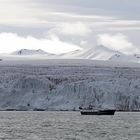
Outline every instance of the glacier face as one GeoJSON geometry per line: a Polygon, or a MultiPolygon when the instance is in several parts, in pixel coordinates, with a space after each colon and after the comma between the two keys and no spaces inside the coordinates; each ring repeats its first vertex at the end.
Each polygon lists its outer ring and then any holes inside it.
{"type": "Polygon", "coordinates": [[[13,109],[20,110],[33,110],[37,109],[52,110],[78,110],[79,107],[87,107],[91,105],[95,108],[110,108],[114,107],[119,110],[135,110],[140,109],[140,68],[109,66],[75,65],[71,64],[67,65],[63,64],[63,65],[58,64],[52,65],[32,65],[0,65],[0,109],[3,110],[13,109]]]}

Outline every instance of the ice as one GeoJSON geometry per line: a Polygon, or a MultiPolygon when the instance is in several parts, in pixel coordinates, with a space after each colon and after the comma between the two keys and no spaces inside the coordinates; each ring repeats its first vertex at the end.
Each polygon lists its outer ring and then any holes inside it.
{"type": "Polygon", "coordinates": [[[139,76],[140,70],[139,65],[134,63],[114,63],[103,61],[79,60],[69,60],[65,59],[61,60],[53,60],[44,60],[14,61],[0,61],[0,106],[1,110],[11,109],[20,110],[32,110],[36,109],[51,110],[78,110],[80,106],[85,107],[91,105],[95,108],[115,108],[119,110],[136,110],[140,109],[140,74],[139,76]]]}

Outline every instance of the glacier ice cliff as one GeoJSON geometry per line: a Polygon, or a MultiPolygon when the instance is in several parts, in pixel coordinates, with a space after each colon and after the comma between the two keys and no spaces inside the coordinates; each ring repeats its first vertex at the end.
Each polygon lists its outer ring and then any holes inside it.
{"type": "Polygon", "coordinates": [[[114,107],[119,110],[135,110],[140,109],[140,68],[122,67],[97,66],[71,65],[31,65],[9,65],[2,65],[0,68],[0,109],[3,110],[13,109],[18,110],[34,110],[38,109],[47,110],[78,110],[79,106],[87,107],[91,104],[95,108],[99,108],[114,107]]]}

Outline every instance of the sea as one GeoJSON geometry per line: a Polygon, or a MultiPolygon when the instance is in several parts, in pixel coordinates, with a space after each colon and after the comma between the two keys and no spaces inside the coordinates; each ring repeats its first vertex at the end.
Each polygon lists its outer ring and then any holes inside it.
{"type": "Polygon", "coordinates": [[[140,140],[140,113],[138,112],[118,112],[113,116],[98,116],[94,115],[88,116],[81,115],[80,112],[58,111],[53,111],[37,112],[33,111],[29,112],[30,111],[24,112],[15,111],[7,112],[1,111],[0,114],[0,140],[140,140]]]}

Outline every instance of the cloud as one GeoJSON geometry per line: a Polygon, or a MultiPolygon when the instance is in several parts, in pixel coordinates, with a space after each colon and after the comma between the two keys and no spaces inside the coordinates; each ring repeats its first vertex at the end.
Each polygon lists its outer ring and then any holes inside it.
{"type": "Polygon", "coordinates": [[[77,23],[63,23],[57,28],[59,29],[55,29],[59,31],[57,32],[68,35],[81,36],[85,36],[91,33],[91,29],[86,25],[80,22],[75,22],[77,23]]]}
{"type": "MultiPolygon", "coordinates": [[[[60,43],[60,50],[66,51],[65,48],[70,48],[82,46],[85,48],[95,45],[95,39],[97,34],[108,33],[115,33],[120,32],[125,34],[131,38],[134,43],[138,45],[140,44],[140,40],[137,39],[140,32],[140,19],[137,13],[140,12],[140,0],[126,0],[122,2],[119,0],[105,0],[107,1],[99,0],[86,0],[88,1],[82,0],[75,1],[69,0],[44,0],[27,0],[0,0],[0,32],[13,32],[18,33],[10,36],[8,33],[7,41],[3,42],[3,44],[7,43],[5,46],[10,46],[7,51],[11,51],[26,47],[29,48],[36,46],[33,48],[39,48],[41,47],[57,53],[59,45],[60,43]],[[12,39],[15,35],[19,42],[23,42],[18,45],[12,41],[12,47],[8,44],[8,39],[12,39]],[[25,38],[17,35],[28,36],[25,38]],[[52,49],[55,48],[57,43],[57,49],[52,49]],[[47,37],[51,35],[51,39],[47,37]],[[33,44],[33,40],[36,42],[33,44]],[[55,46],[53,47],[47,47],[49,46],[55,46]],[[62,46],[66,46],[62,49],[62,46]],[[36,45],[38,42],[38,46],[36,45]]],[[[122,51],[126,51],[121,48],[129,48],[131,51],[133,47],[136,53],[138,51],[131,42],[125,37],[119,37],[123,40],[118,44],[123,47],[120,48],[116,46],[112,48],[118,48],[122,51]]],[[[113,44],[111,43],[105,43],[110,36],[113,37],[111,40],[115,40],[120,35],[115,35],[113,36],[109,35],[109,37],[103,36],[98,38],[105,44],[113,44]]],[[[5,52],[5,48],[0,46],[0,52],[5,52]]],[[[112,41],[116,43],[117,41],[112,41]]]]}
{"type": "Polygon", "coordinates": [[[133,8],[130,6],[134,6],[137,8],[134,8],[138,10],[140,9],[137,0],[133,0],[133,2],[130,1],[132,0],[127,0],[127,2],[122,2],[121,5],[119,1],[117,0],[113,0],[115,1],[108,0],[104,2],[100,0],[88,1],[83,0],[73,1],[67,0],[69,1],[61,0],[62,1],[56,0],[46,0],[46,2],[43,1],[45,0],[32,1],[34,0],[0,0],[0,24],[2,25],[20,28],[26,27],[35,28],[56,28],[60,26],[60,30],[58,30],[64,33],[62,34],[78,35],[83,36],[88,34],[92,31],[90,30],[97,31],[118,31],[129,30],[131,31],[136,30],[140,30],[140,20],[136,13],[140,13],[133,10],[129,10],[126,12],[122,12],[124,11],[123,6],[125,8],[126,8],[126,4],[129,8],[133,8]],[[123,11],[119,12],[118,9],[120,6],[123,11]],[[125,14],[125,18],[120,16],[124,14],[125,14]],[[131,15],[134,18],[127,18],[131,15]],[[119,5],[119,7],[117,7],[116,8],[116,4],[119,5]],[[134,17],[137,16],[136,20],[134,17]],[[128,13],[131,11],[131,14],[128,13]],[[115,13],[112,11],[116,11],[115,13]]]}
{"type": "Polygon", "coordinates": [[[71,43],[68,43],[60,40],[57,36],[53,35],[49,38],[46,38],[38,39],[31,36],[23,37],[16,35],[18,34],[12,33],[1,33],[0,36],[0,53],[9,53],[18,49],[24,49],[22,48],[29,49],[42,49],[50,53],[54,53],[56,54],[68,52],[73,51],[78,49],[82,49],[80,47],[71,43]]]}
{"type": "Polygon", "coordinates": [[[125,35],[119,33],[119,34],[112,35],[108,34],[101,34],[97,36],[97,41],[98,45],[103,45],[113,50],[119,51],[126,54],[139,53],[140,53],[140,49],[133,45],[128,39],[125,35]]]}

